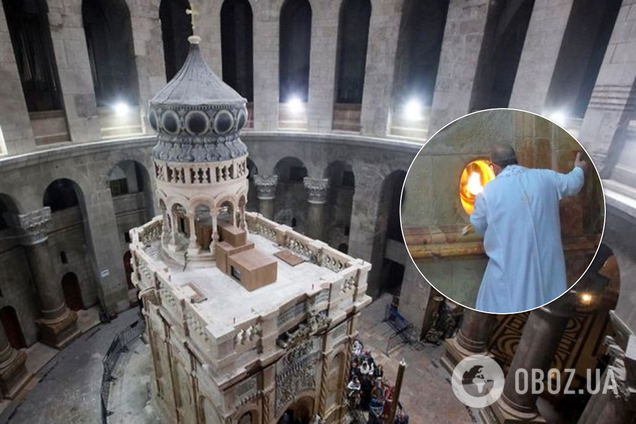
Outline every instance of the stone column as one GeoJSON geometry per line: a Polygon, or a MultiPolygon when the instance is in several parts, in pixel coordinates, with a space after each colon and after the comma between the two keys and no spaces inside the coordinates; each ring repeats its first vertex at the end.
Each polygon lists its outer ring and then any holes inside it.
{"type": "Polygon", "coordinates": [[[479,312],[473,310],[465,309],[461,326],[456,338],[447,339],[444,344],[446,351],[440,362],[448,372],[452,373],[454,368],[460,361],[469,356],[474,355],[481,355],[488,356],[487,348],[496,320],[496,315],[479,312]]]}
{"type": "Polygon", "coordinates": [[[499,400],[491,406],[499,422],[534,421],[542,421],[536,407],[536,402],[539,395],[532,393],[530,381],[520,383],[522,387],[530,388],[523,394],[516,392],[516,378],[517,371],[522,369],[528,372],[524,374],[520,374],[519,379],[527,379],[531,378],[533,370],[542,370],[544,374],[548,371],[568,322],[574,312],[575,295],[566,294],[549,305],[535,310],[530,315],[524,327],[522,336],[517,347],[516,352],[506,377],[503,394],[499,400]]]}
{"type": "Polygon", "coordinates": [[[487,22],[490,0],[451,0],[449,4],[442,46],[431,111],[431,119],[428,134],[432,135],[438,130],[453,120],[469,112],[474,84],[478,69],[478,64],[487,22]]]}
{"type": "Polygon", "coordinates": [[[623,1],[606,52],[584,119],[579,135],[579,139],[586,148],[593,158],[602,178],[610,178],[615,163],[622,150],[619,146],[627,136],[627,128],[630,121],[633,117],[636,100],[636,31],[631,30],[636,24],[636,6],[633,1],[623,1]],[[614,152],[610,158],[610,151],[614,152]]]}
{"type": "Polygon", "coordinates": [[[187,214],[189,230],[189,237],[188,254],[193,254],[195,255],[199,253],[199,248],[200,248],[199,244],[197,240],[196,228],[195,219],[195,212],[193,211],[187,214]]]}
{"type": "Polygon", "coordinates": [[[274,131],[278,129],[279,99],[279,31],[280,11],[283,0],[262,1],[250,0],[253,11],[253,63],[254,69],[259,71],[254,72],[254,129],[262,131],[274,131]]]}
{"type": "Polygon", "coordinates": [[[316,132],[330,132],[332,128],[335,88],[339,17],[342,0],[330,0],[326,1],[310,1],[312,9],[312,22],[310,59],[308,131],[316,132]]]}
{"type": "Polygon", "coordinates": [[[152,131],[147,121],[147,109],[149,100],[165,85],[166,79],[161,26],[159,18],[159,3],[155,0],[136,0],[134,8],[130,6],[132,32],[139,93],[138,103],[143,132],[152,131]]]}
{"type": "Polygon", "coordinates": [[[0,154],[19,154],[35,149],[35,143],[26,103],[22,89],[20,78],[5,16],[3,5],[0,2],[0,72],[4,78],[0,86],[0,134],[0,139],[4,138],[5,146],[0,145],[0,154]]]}
{"type": "Polygon", "coordinates": [[[278,175],[264,176],[258,174],[253,177],[257,192],[257,197],[259,200],[259,204],[258,208],[260,213],[267,218],[270,219],[274,219],[274,202],[278,180],[278,175]]]}
{"type": "Polygon", "coordinates": [[[392,102],[393,84],[395,72],[395,63],[400,27],[399,23],[401,19],[403,0],[373,0],[372,5],[372,11],[370,21],[365,77],[361,114],[361,134],[383,137],[387,134],[390,110],[392,102]]]}
{"type": "Polygon", "coordinates": [[[4,398],[14,399],[21,390],[31,379],[34,376],[28,372],[25,366],[26,356],[25,352],[21,350],[16,350],[11,347],[5,333],[4,327],[0,324],[0,391],[4,398]]]}
{"type": "Polygon", "coordinates": [[[308,191],[308,199],[309,205],[307,225],[307,235],[313,239],[322,240],[324,236],[325,214],[326,205],[328,198],[329,180],[325,179],[305,177],[303,181],[305,187],[308,191]]]}
{"type": "Polygon", "coordinates": [[[82,18],[81,2],[77,1],[69,2],[61,0],[48,0],[49,12],[48,16],[63,99],[64,106],[70,137],[73,142],[87,142],[101,139],[101,128],[98,116],[93,82],[82,18]]]}
{"type": "Polygon", "coordinates": [[[608,345],[608,351],[613,360],[604,373],[599,384],[600,390],[590,398],[578,424],[631,424],[636,414],[636,336],[630,334],[625,348],[620,347],[618,343],[611,336],[606,336],[605,344],[608,345]],[[614,393],[611,389],[606,393],[602,393],[605,385],[611,386],[611,382],[616,383],[618,391],[614,393]]]}
{"type": "Polygon", "coordinates": [[[18,215],[20,227],[26,231],[27,235],[23,244],[38,295],[41,312],[41,317],[38,323],[41,335],[42,342],[55,348],[62,349],[81,334],[77,327],[77,316],[75,312],[69,310],[66,306],[62,287],[52,274],[53,266],[50,256],[46,229],[51,217],[51,209],[46,207],[24,214],[18,215]]]}
{"type": "Polygon", "coordinates": [[[549,0],[539,0],[535,1],[517,71],[508,107],[523,109],[542,114],[548,98],[549,89],[554,77],[558,57],[561,50],[566,29],[573,5],[573,0],[564,0],[557,3],[549,0]]]}

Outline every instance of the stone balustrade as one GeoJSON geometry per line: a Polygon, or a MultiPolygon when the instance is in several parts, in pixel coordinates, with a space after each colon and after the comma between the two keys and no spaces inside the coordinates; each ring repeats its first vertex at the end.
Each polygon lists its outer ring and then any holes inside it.
{"type": "Polygon", "coordinates": [[[158,181],[181,185],[195,185],[216,184],[235,180],[246,177],[248,173],[246,156],[234,160],[210,163],[203,166],[199,163],[172,163],[155,161],[155,175],[158,181]]]}
{"type": "Polygon", "coordinates": [[[156,256],[160,237],[163,218],[159,216],[141,227],[131,230],[131,250],[133,254],[133,282],[140,290],[155,289],[156,306],[168,321],[176,323],[183,327],[186,341],[203,357],[213,373],[221,375],[238,360],[246,364],[257,359],[265,346],[274,347],[278,338],[288,332],[292,332],[312,315],[319,315],[333,326],[337,325],[350,313],[356,313],[356,306],[363,307],[372,300],[365,295],[368,273],[372,265],[361,260],[353,258],[322,243],[295,232],[288,227],[279,225],[255,213],[247,213],[247,222],[250,230],[304,256],[314,264],[328,269],[334,273],[322,278],[309,290],[275,309],[258,311],[248,319],[235,318],[230,325],[220,323],[204,311],[204,303],[197,303],[193,298],[197,295],[189,286],[173,284],[169,268],[156,256]]]}

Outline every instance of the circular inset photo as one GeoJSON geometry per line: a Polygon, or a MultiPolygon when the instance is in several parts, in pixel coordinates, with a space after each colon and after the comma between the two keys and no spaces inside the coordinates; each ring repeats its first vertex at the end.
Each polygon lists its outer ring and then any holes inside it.
{"type": "Polygon", "coordinates": [[[532,310],[553,301],[568,291],[586,272],[599,248],[605,224],[605,201],[598,171],[580,143],[560,126],[536,114],[512,109],[492,109],[469,114],[448,124],[427,141],[411,164],[404,185],[400,210],[402,230],[409,253],[420,272],[436,290],[457,304],[482,312],[508,314],[532,310]]]}

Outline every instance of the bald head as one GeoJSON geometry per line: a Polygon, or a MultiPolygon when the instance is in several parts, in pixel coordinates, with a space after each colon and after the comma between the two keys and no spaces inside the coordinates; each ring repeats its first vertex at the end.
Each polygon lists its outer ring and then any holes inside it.
{"type": "Polygon", "coordinates": [[[493,147],[491,151],[491,161],[493,164],[498,166],[502,169],[509,165],[517,164],[517,159],[516,154],[512,146],[508,145],[501,144],[493,147]]]}

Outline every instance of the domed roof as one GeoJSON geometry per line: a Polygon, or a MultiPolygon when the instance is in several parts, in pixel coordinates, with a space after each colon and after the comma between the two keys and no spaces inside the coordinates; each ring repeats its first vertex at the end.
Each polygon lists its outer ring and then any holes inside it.
{"type": "Polygon", "coordinates": [[[201,55],[198,36],[190,36],[189,40],[191,44],[188,56],[183,66],[173,79],[150,100],[148,119],[150,124],[158,133],[158,143],[153,150],[153,156],[157,161],[199,163],[230,160],[247,154],[247,148],[239,137],[239,132],[247,122],[246,100],[211,71],[201,55]]]}
{"type": "Polygon", "coordinates": [[[189,53],[182,68],[167,85],[156,94],[151,101],[152,104],[173,105],[188,105],[197,106],[202,105],[235,103],[243,106],[247,101],[228,85],[221,80],[208,66],[202,57],[196,36],[190,37],[191,44],[189,53]]]}

